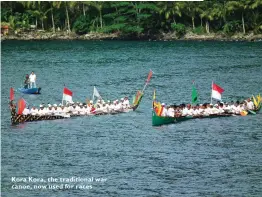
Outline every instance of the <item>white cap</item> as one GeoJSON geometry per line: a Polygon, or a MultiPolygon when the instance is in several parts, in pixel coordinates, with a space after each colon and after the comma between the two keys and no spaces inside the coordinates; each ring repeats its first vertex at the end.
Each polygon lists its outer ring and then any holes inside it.
{"type": "Polygon", "coordinates": [[[48,103],[48,107],[51,107],[53,105],[49,104],[48,103]]]}
{"type": "Polygon", "coordinates": [[[81,104],[80,102],[80,106],[83,106],[82,102],[81,104]]]}
{"type": "Polygon", "coordinates": [[[54,107],[57,107],[57,104],[53,104],[54,107]]]}
{"type": "Polygon", "coordinates": [[[167,104],[163,103],[160,105],[164,106],[167,104]]]}
{"type": "Polygon", "coordinates": [[[121,101],[125,99],[123,98],[121,98],[121,101]]]}
{"type": "Polygon", "coordinates": [[[40,108],[43,107],[42,103],[41,105],[40,103],[40,108]]]}
{"type": "Polygon", "coordinates": [[[93,103],[92,99],[91,101],[90,99],[90,103],[93,103]]]}
{"type": "Polygon", "coordinates": [[[110,103],[110,100],[108,100],[108,103],[110,103]]]}
{"type": "Polygon", "coordinates": [[[62,106],[61,102],[59,105],[60,106],[62,106]]]}

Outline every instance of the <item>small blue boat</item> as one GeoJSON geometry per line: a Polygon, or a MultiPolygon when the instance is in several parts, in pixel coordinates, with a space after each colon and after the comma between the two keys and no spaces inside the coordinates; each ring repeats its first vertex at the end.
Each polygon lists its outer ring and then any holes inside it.
{"type": "Polygon", "coordinates": [[[23,88],[18,88],[19,91],[25,94],[40,94],[41,87],[40,89],[40,87],[38,88],[27,88],[29,89],[23,88]]]}

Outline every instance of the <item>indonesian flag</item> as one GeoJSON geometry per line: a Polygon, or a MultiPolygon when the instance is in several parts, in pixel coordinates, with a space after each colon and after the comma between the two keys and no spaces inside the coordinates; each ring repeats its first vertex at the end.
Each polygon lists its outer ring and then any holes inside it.
{"type": "Polygon", "coordinates": [[[73,92],[67,88],[65,87],[64,86],[63,95],[63,99],[61,100],[66,101],[72,103],[73,101],[72,100],[73,92]]]}
{"type": "Polygon", "coordinates": [[[212,83],[212,96],[211,97],[218,100],[221,100],[222,93],[224,92],[224,88],[223,90],[221,87],[214,83],[212,83]]]}

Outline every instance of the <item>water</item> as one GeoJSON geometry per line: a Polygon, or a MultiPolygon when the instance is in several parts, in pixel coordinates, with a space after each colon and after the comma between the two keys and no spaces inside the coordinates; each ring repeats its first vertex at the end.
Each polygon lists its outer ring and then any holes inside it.
{"type": "Polygon", "coordinates": [[[262,115],[211,119],[195,120],[159,127],[151,127],[151,101],[154,87],[159,101],[171,104],[191,101],[191,84],[194,79],[199,90],[201,103],[210,101],[211,85],[212,80],[225,89],[223,99],[229,101],[245,98],[253,94],[262,93],[262,43],[232,42],[154,42],[86,41],[3,41],[2,46],[2,95],[1,113],[2,139],[2,196],[22,196],[26,197],[37,196],[229,196],[262,196],[262,115]],[[143,86],[150,68],[155,72],[147,89],[142,102],[137,111],[113,116],[82,117],[63,120],[32,122],[14,126],[10,126],[10,113],[8,107],[9,87],[18,88],[25,74],[34,71],[37,76],[37,83],[42,89],[42,95],[22,95],[16,92],[15,99],[22,97],[31,105],[38,105],[43,102],[60,104],[64,84],[73,91],[74,100],[84,101],[92,95],[94,85],[106,100],[119,99],[127,95],[131,98],[143,86]],[[86,190],[75,189],[69,190],[12,190],[11,177],[27,177],[29,176],[40,178],[57,177],[102,177],[108,179],[103,183],[91,182],[92,189],[86,190]]]}

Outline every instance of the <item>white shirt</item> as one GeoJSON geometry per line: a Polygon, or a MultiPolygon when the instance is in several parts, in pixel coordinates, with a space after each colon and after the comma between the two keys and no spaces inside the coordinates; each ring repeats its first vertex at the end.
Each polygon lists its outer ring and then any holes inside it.
{"type": "Polygon", "coordinates": [[[170,107],[167,111],[167,115],[171,117],[174,117],[174,108],[170,107]]]}
{"type": "Polygon", "coordinates": [[[124,108],[129,108],[130,106],[129,100],[127,99],[128,100],[124,100],[123,105],[124,103],[124,108]]]}
{"type": "Polygon", "coordinates": [[[188,109],[186,108],[185,107],[182,111],[182,116],[187,116],[188,114],[188,109]]]}
{"type": "Polygon", "coordinates": [[[218,111],[219,109],[219,114],[223,114],[225,112],[223,108],[219,107],[218,111]]]}
{"type": "Polygon", "coordinates": [[[23,115],[27,115],[30,114],[30,110],[26,108],[25,108],[22,113],[23,115]]]}
{"type": "Polygon", "coordinates": [[[162,112],[161,116],[165,116],[163,117],[168,116],[168,110],[164,107],[162,111],[162,112]]]}
{"type": "Polygon", "coordinates": [[[31,115],[37,115],[38,114],[38,110],[35,108],[36,109],[32,108],[30,111],[31,115]]]}
{"type": "Polygon", "coordinates": [[[252,101],[248,101],[250,102],[247,102],[247,108],[250,110],[254,110],[254,103],[252,101]]]}
{"type": "Polygon", "coordinates": [[[30,74],[29,78],[30,82],[35,82],[36,80],[36,75],[34,74],[30,74]]]}
{"type": "Polygon", "coordinates": [[[40,109],[39,108],[38,113],[40,116],[42,115],[45,115],[46,114],[46,110],[42,109],[40,109]]]}
{"type": "Polygon", "coordinates": [[[207,107],[208,108],[204,109],[204,115],[207,116],[213,113],[211,113],[211,108],[207,107]]]}
{"type": "Polygon", "coordinates": [[[191,107],[190,109],[186,109],[188,110],[187,113],[188,116],[192,116],[194,112],[194,111],[191,107]]]}
{"type": "Polygon", "coordinates": [[[53,113],[53,108],[50,109],[49,107],[46,111],[47,116],[48,115],[52,115],[53,113]]]}
{"type": "Polygon", "coordinates": [[[193,116],[197,116],[201,114],[200,113],[198,109],[194,109],[196,110],[193,110],[193,116]]]}

